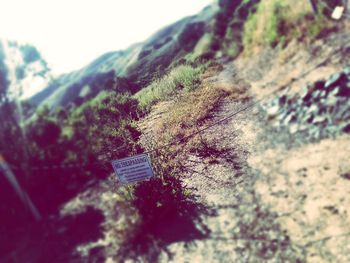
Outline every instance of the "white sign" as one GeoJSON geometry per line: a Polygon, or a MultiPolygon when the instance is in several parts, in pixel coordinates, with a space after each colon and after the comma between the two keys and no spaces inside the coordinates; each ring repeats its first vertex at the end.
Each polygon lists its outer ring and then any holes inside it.
{"type": "Polygon", "coordinates": [[[135,156],[118,160],[112,161],[112,165],[115,172],[120,182],[123,184],[135,183],[141,181],[146,180],[154,176],[152,168],[151,163],[147,154],[143,154],[135,156]]]}
{"type": "Polygon", "coordinates": [[[345,8],[342,6],[337,6],[334,10],[332,14],[332,18],[336,20],[339,20],[342,16],[345,8]]]}

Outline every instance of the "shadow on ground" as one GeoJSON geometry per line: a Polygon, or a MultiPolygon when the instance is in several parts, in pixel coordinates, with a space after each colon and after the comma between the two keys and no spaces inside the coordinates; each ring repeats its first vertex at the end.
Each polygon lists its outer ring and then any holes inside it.
{"type": "Polygon", "coordinates": [[[206,158],[209,160],[208,165],[218,164],[229,165],[231,169],[235,171],[236,177],[243,176],[243,169],[242,165],[243,161],[241,157],[247,153],[243,150],[239,151],[226,148],[219,147],[219,142],[213,141],[207,142],[203,141],[200,148],[199,146],[195,154],[196,156],[202,158],[200,159],[206,158]]]}
{"type": "Polygon", "coordinates": [[[196,201],[196,197],[191,193],[191,189],[184,187],[183,182],[178,178],[172,176],[168,176],[162,179],[158,178],[140,184],[135,187],[134,198],[133,204],[138,211],[141,220],[133,236],[123,244],[118,256],[120,260],[142,258],[149,262],[156,262],[160,254],[163,252],[167,253],[170,258],[172,257],[171,253],[166,249],[170,244],[178,242],[184,242],[188,245],[191,241],[208,238],[209,230],[201,223],[201,215],[213,213],[208,208],[196,201]]]}
{"type": "Polygon", "coordinates": [[[1,241],[5,243],[0,246],[6,245],[8,249],[0,254],[2,263],[15,263],[19,262],[34,263],[45,263],[50,262],[54,263],[69,262],[82,262],[80,257],[75,250],[78,245],[97,240],[102,234],[102,230],[100,226],[104,219],[103,215],[98,211],[90,208],[83,213],[78,215],[66,217],[61,219],[59,218],[49,220],[44,219],[39,222],[27,222],[26,225],[19,225],[11,227],[6,233],[7,239],[1,241]]]}
{"type": "Polygon", "coordinates": [[[80,172],[73,169],[67,174],[60,174],[59,171],[54,172],[50,171],[40,173],[36,173],[37,184],[32,183],[25,184],[24,179],[20,180],[21,185],[27,186],[28,193],[41,215],[41,221],[35,221],[26,207],[20,200],[8,182],[0,175],[0,200],[7,200],[0,203],[0,263],[11,263],[24,262],[28,263],[67,262],[74,262],[77,257],[77,262],[81,262],[75,252],[76,247],[81,244],[97,240],[102,234],[101,224],[104,220],[104,216],[97,210],[89,208],[83,213],[74,216],[70,216],[62,218],[58,215],[60,206],[73,197],[82,189],[88,187],[88,183],[93,183],[95,179],[91,179],[86,176],[82,176],[80,172]]]}

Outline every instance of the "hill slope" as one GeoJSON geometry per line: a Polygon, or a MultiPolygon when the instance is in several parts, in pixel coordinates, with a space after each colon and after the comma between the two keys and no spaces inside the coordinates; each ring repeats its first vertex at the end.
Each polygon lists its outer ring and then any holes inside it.
{"type": "MultiPolygon", "coordinates": [[[[219,9],[216,4],[205,8],[200,14],[185,18],[159,31],[143,42],[130,46],[127,50],[106,53],[82,69],[71,73],[60,76],[46,89],[32,97],[30,100],[37,105],[42,105],[47,104],[49,107],[66,106],[71,102],[79,103],[95,96],[102,90],[108,89],[116,79],[121,77],[140,87],[147,85],[156,76],[162,75],[170,65],[187,54],[192,51],[195,46],[204,33],[210,30],[210,23],[219,9]],[[88,98],[83,97],[90,93],[88,98]]],[[[129,90],[133,93],[137,90],[129,90]]]]}
{"type": "Polygon", "coordinates": [[[6,40],[0,40],[0,88],[14,95],[26,98],[34,94],[28,93],[29,87],[36,89],[42,89],[46,87],[52,77],[50,70],[46,62],[35,47],[28,44],[23,44],[6,40]]]}

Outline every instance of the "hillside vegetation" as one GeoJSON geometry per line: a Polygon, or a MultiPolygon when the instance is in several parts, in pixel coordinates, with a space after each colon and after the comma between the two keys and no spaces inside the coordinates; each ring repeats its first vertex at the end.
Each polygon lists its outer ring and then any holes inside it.
{"type": "Polygon", "coordinates": [[[315,16],[312,12],[311,4],[307,1],[297,1],[287,0],[283,1],[271,0],[266,0],[260,2],[257,6],[256,12],[250,14],[247,21],[244,26],[244,32],[243,43],[246,54],[248,54],[255,49],[266,46],[270,46],[274,47],[278,45],[285,46],[293,40],[305,43],[309,43],[321,37],[325,37],[326,33],[333,32],[340,26],[333,22],[322,13],[315,16]]]}
{"type": "MultiPolygon", "coordinates": [[[[0,230],[5,233],[0,239],[0,244],[6,244],[4,254],[14,254],[20,262],[46,262],[54,258],[54,262],[63,262],[63,258],[84,260],[80,262],[101,262],[110,258],[117,262],[142,259],[146,262],[156,262],[161,254],[170,244],[191,238],[176,235],[177,229],[164,228],[164,222],[178,221],[201,238],[201,234],[194,224],[202,215],[211,212],[205,210],[198,201],[192,189],[182,182],[191,168],[185,165],[190,156],[205,160],[210,165],[218,162],[219,155],[226,153],[226,149],[201,136],[198,132],[213,116],[213,112],[225,101],[244,104],[252,98],[246,82],[238,84],[220,82],[219,74],[223,71],[222,61],[240,58],[253,59],[261,50],[272,49],[279,54],[292,42],[305,47],[347,26],[346,21],[334,22],[320,9],[319,15],[314,15],[308,1],[279,0],[221,0],[196,16],[186,18],[161,30],[143,43],[135,45],[124,51],[107,53],[81,70],[61,76],[46,89],[32,98],[30,107],[37,107],[34,117],[25,123],[18,123],[16,116],[19,108],[8,97],[8,86],[0,74],[0,116],[2,123],[0,130],[0,151],[9,164],[16,169],[16,174],[49,225],[62,224],[60,228],[51,227],[38,232],[29,240],[21,234],[35,225],[14,197],[0,206],[0,211],[4,216],[0,230]],[[141,153],[149,150],[156,178],[143,183],[126,186],[118,185],[117,189],[105,185],[111,174],[110,161],[141,153]],[[77,213],[88,214],[93,206],[104,222],[91,227],[91,236],[79,235],[79,228],[73,228],[71,235],[62,235],[74,221],[77,213]],[[165,107],[160,119],[149,119],[153,111],[165,107]],[[149,136],[142,134],[142,124],[151,127],[149,136]],[[40,244],[47,242],[47,248],[40,252],[40,244]],[[62,249],[57,249],[57,240],[62,243],[62,249]],[[17,249],[18,242],[23,249],[17,249]]],[[[281,255],[282,259],[299,261],[299,255],[288,258],[284,251],[294,250],[290,243],[282,240],[274,251],[256,247],[251,248],[257,255],[281,255]]],[[[240,229],[244,237],[244,227],[253,232],[246,222],[240,229]]],[[[0,59],[0,73],[7,71],[0,59]]],[[[4,191],[0,196],[5,199],[9,191],[4,191]]],[[[264,233],[269,231],[259,224],[264,233]]]]}

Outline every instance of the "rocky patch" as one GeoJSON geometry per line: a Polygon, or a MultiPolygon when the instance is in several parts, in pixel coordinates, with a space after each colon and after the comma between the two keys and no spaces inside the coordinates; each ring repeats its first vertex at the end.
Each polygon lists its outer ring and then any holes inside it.
{"type": "Polygon", "coordinates": [[[290,96],[286,94],[270,101],[263,106],[267,113],[268,119],[274,121],[274,126],[278,128],[287,128],[290,134],[301,133],[309,139],[319,139],[343,133],[350,133],[350,66],[342,71],[327,78],[306,86],[301,93],[290,96]]]}

